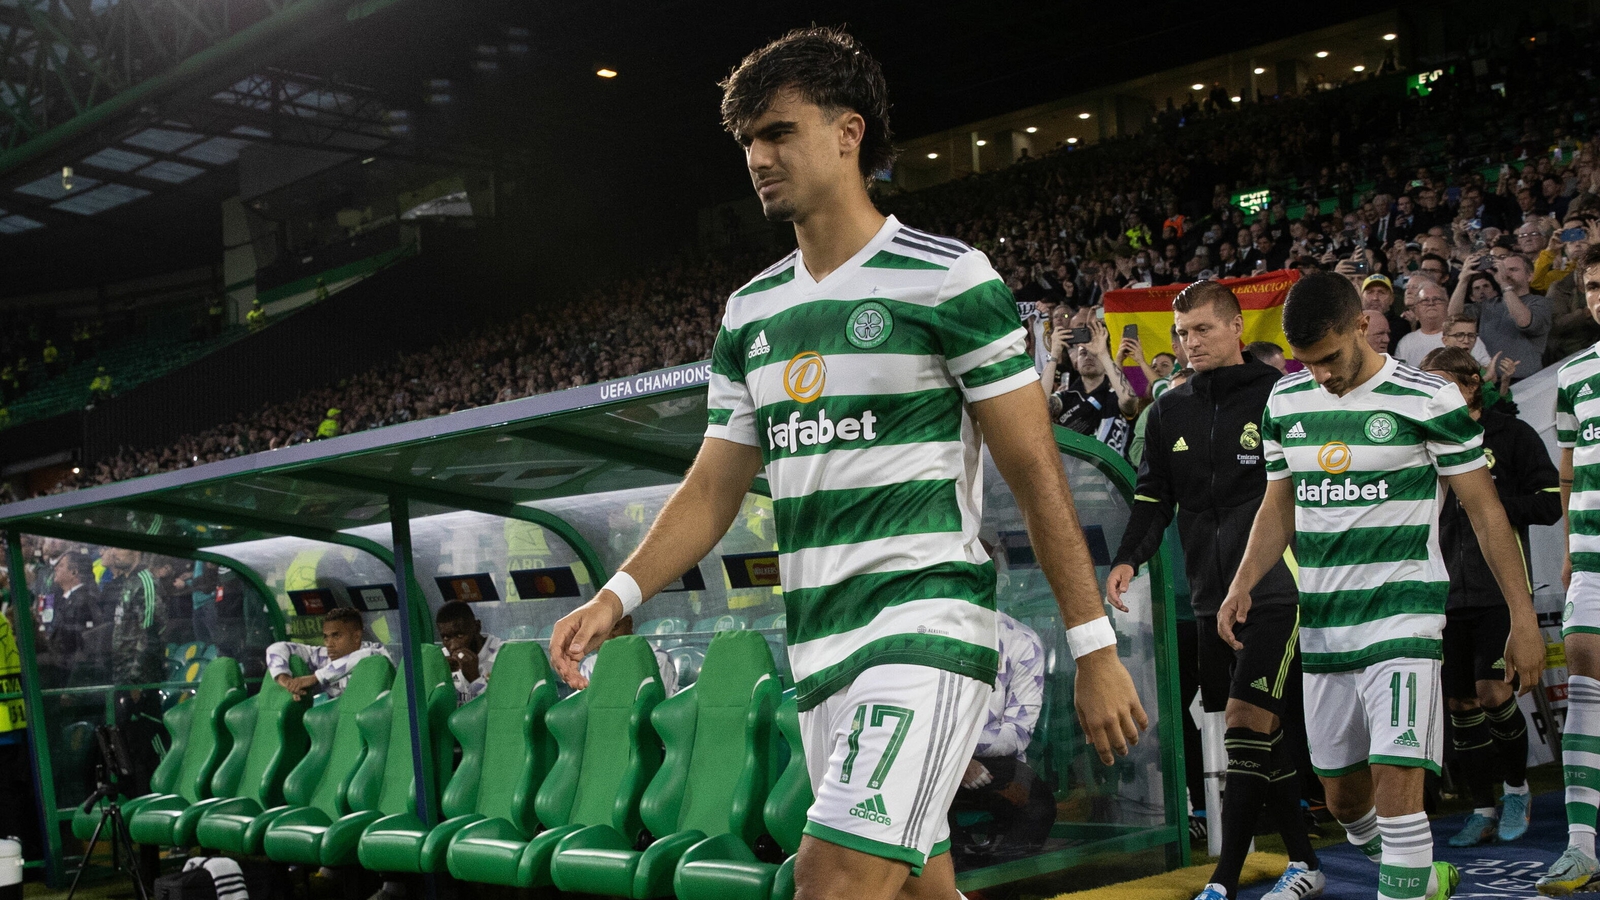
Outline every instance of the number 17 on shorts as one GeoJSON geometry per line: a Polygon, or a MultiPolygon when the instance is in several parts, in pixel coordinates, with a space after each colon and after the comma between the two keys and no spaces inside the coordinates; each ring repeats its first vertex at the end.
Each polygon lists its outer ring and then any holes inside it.
{"type": "Polygon", "coordinates": [[[908,862],[916,874],[928,857],[943,851],[948,839],[946,812],[975,745],[984,720],[990,686],[940,669],[910,665],[884,665],[867,669],[849,686],[800,714],[802,741],[816,797],[809,812],[806,835],[876,856],[908,862]]]}

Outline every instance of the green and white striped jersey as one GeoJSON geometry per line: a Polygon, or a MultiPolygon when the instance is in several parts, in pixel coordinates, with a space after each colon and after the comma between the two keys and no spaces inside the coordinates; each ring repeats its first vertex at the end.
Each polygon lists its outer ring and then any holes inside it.
{"type": "Polygon", "coordinates": [[[774,503],[790,659],[802,711],[849,684],[864,668],[881,664],[926,664],[992,683],[996,671],[995,570],[978,539],[982,507],[981,441],[965,404],[1038,385],[1013,298],[982,253],[959,242],[906,228],[891,216],[864,249],[819,283],[812,280],[797,250],[732,295],[714,346],[709,388],[707,436],[760,447],[774,503]]]}
{"type": "Polygon", "coordinates": [[[1321,388],[1307,370],[1282,378],[1270,395],[1261,426],[1268,479],[1292,478],[1295,492],[1295,553],[1299,567],[1302,665],[1307,672],[1352,671],[1391,658],[1440,658],[1449,580],[1438,544],[1437,523],[1443,494],[1438,479],[1484,466],[1481,431],[1455,385],[1387,357],[1381,371],[1341,398],[1321,388]]]}
{"type": "Polygon", "coordinates": [[[1573,572],[1600,572],[1600,343],[1560,367],[1557,376],[1556,425],[1558,447],[1573,450],[1573,482],[1570,492],[1568,517],[1569,549],[1573,572]]]}

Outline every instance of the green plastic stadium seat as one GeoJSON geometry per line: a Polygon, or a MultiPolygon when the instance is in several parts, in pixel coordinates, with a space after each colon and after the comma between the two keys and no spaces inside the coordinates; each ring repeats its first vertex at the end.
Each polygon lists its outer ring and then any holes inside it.
{"type": "Polygon", "coordinates": [[[343,695],[332,701],[316,706],[304,713],[303,723],[311,744],[303,759],[290,771],[283,784],[284,805],[265,808],[257,799],[243,796],[221,802],[204,813],[196,829],[197,842],[203,847],[228,853],[254,855],[262,853],[264,831],[276,820],[292,812],[312,808],[330,821],[349,812],[347,797],[351,781],[362,760],[365,751],[356,716],[389,689],[395,670],[387,658],[376,655],[361,660],[350,672],[343,695]]]}
{"type": "Polygon", "coordinates": [[[786,628],[786,613],[778,613],[760,618],[753,622],[751,627],[756,630],[765,630],[776,629],[781,630],[786,628]]]}
{"type": "Polygon", "coordinates": [[[534,642],[504,644],[496,659],[486,692],[451,714],[448,725],[463,750],[460,765],[443,793],[440,806],[444,819],[430,830],[413,811],[380,818],[366,829],[359,842],[358,856],[363,868],[382,872],[433,873],[444,871],[449,843],[462,829],[479,821],[497,819],[512,823],[523,835],[535,833],[534,797],[556,757],[556,748],[545,727],[544,716],[557,699],[555,680],[542,648],[534,642]]]}
{"type": "MultiPolygon", "coordinates": [[[[402,679],[395,679],[394,688],[358,713],[357,722],[366,751],[349,782],[345,800],[348,811],[336,817],[320,806],[300,807],[275,818],[266,828],[261,843],[267,857],[278,862],[331,867],[356,864],[359,839],[366,828],[387,815],[415,812],[416,798],[409,711],[402,679]]],[[[421,649],[426,708],[422,727],[424,751],[433,754],[434,767],[441,780],[448,774],[453,744],[447,729],[447,717],[455,710],[456,696],[453,682],[440,647],[425,644],[421,649]]]]}
{"type": "MultiPolygon", "coordinates": [[[[223,721],[227,711],[247,699],[242,674],[236,661],[227,658],[209,666],[192,701],[180,704],[163,715],[163,722],[171,738],[171,746],[150,778],[151,793],[125,801],[121,805],[124,817],[130,820],[149,804],[170,805],[177,802],[186,805],[211,797],[210,781],[218,765],[229,750],[232,743],[223,721]]],[[[97,808],[86,814],[81,808],[74,811],[73,833],[81,839],[88,840],[99,821],[100,812],[97,808]]]]}
{"type": "Polygon", "coordinates": [[[634,841],[610,825],[590,825],[562,838],[552,862],[552,879],[560,890],[642,899],[671,895],[676,866],[686,850],[707,838],[728,835],[750,848],[763,831],[761,807],[771,784],[779,751],[771,726],[781,690],[767,643],[758,632],[726,631],[712,638],[698,683],[659,705],[651,719],[664,744],[665,757],[640,803],[641,821],[656,838],[644,851],[633,850],[634,841]]]}
{"type": "Polygon", "coordinates": [[[674,880],[674,892],[679,900],[792,900],[794,855],[799,848],[807,813],[814,799],[800,739],[797,707],[791,690],[777,710],[777,726],[788,748],[788,762],[763,807],[767,832],[790,857],[780,865],[759,861],[746,844],[732,835],[713,836],[689,848],[680,860],[674,880]]]}
{"type": "MultiPolygon", "coordinates": [[[[309,698],[296,702],[287,690],[268,677],[257,694],[230,708],[224,716],[232,747],[211,778],[211,797],[194,802],[181,794],[164,795],[141,805],[136,814],[128,817],[129,830],[134,842],[187,848],[195,842],[196,828],[204,813],[231,799],[249,798],[262,810],[280,804],[283,778],[306,753],[307,740],[301,719],[311,704],[309,698]]],[[[291,661],[291,674],[304,675],[309,670],[303,661],[295,657],[291,661]]],[[[224,664],[232,665],[234,660],[220,660],[207,671],[216,671],[224,664]]]]}
{"type": "Polygon", "coordinates": [[[449,872],[458,879],[520,887],[550,887],[550,860],[560,840],[585,826],[604,825],[633,842],[641,828],[639,801],[661,762],[661,751],[649,717],[664,696],[653,651],[643,637],[627,636],[606,641],[601,647],[589,686],[551,707],[543,720],[558,749],[556,761],[539,788],[531,811],[514,796],[506,799],[505,811],[466,825],[451,842],[447,856],[449,872]],[[532,812],[547,829],[536,836],[532,812]]]}

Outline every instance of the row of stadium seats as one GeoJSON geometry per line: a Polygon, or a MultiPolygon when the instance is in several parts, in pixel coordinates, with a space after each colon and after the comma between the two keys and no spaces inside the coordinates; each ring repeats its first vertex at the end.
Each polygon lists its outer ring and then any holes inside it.
{"type": "MultiPolygon", "coordinates": [[[[653,652],[640,635],[605,642],[588,688],[558,702],[554,676],[538,643],[517,641],[502,647],[485,694],[459,708],[444,657],[436,646],[423,647],[424,744],[442,789],[428,801],[443,813],[430,829],[416,811],[408,706],[389,660],[371,656],[356,665],[340,698],[312,707],[269,679],[249,698],[237,661],[221,657],[208,666],[194,697],[165,714],[172,746],[151,780],[153,793],[126,801],[123,810],[136,843],[266,857],[280,863],[319,866],[355,865],[381,873],[448,873],[461,880],[637,898],[675,896],[685,900],[785,900],[793,894],[791,867],[811,798],[792,697],[785,700],[768,643],[758,631],[722,631],[712,639],[697,683],[665,701],[653,652]],[[455,745],[462,755],[452,772],[455,745]]],[[[87,840],[99,811],[74,816],[73,831],[87,840]]]]}

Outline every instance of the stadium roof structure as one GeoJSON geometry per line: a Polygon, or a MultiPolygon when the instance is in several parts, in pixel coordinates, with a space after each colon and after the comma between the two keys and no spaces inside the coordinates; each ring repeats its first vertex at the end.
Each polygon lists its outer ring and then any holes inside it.
{"type": "Polygon", "coordinates": [[[749,50],[795,26],[845,22],[882,59],[891,88],[897,134],[916,136],[1362,14],[1382,5],[1369,0],[1311,10],[1291,23],[1258,15],[1244,1],[1164,10],[1154,30],[1145,12],[1117,5],[842,2],[766,5],[754,11],[708,0],[663,4],[537,4],[492,0],[0,0],[0,246],[8,247],[4,294],[57,289],[65,279],[114,280],[216,261],[222,199],[241,194],[235,158],[253,146],[343,153],[389,165],[517,173],[545,216],[581,235],[603,229],[627,247],[671,233],[702,205],[748,195],[736,148],[717,123],[717,81],[749,50]]]}
{"type": "MultiPolygon", "coordinates": [[[[274,640],[288,633],[284,598],[298,605],[287,574],[308,551],[338,549],[393,585],[394,603],[381,615],[398,619],[405,686],[412,711],[423,709],[421,654],[433,635],[431,581],[445,572],[417,572],[413,541],[508,539],[505,522],[535,523],[565,544],[587,571],[588,591],[603,583],[639,539],[629,509],[659,503],[689,468],[704,436],[709,362],[697,363],[73,492],[0,505],[0,530],[5,530],[18,641],[25,671],[39,671],[21,536],[31,535],[216,563],[240,576],[264,602],[274,640]]],[[[1120,625],[1136,679],[1157,711],[1163,736],[1127,763],[1140,779],[1126,817],[1058,825],[1065,843],[1042,854],[963,872],[960,884],[969,890],[1066,868],[1102,852],[1165,851],[1169,866],[1186,862],[1175,652],[1165,558],[1159,556],[1136,584],[1153,599],[1120,625]]],[[[1118,539],[1132,501],[1133,473],[1124,460],[1093,439],[1057,428],[1056,435],[1086,533],[1097,559],[1118,539]]],[[[991,466],[985,482],[986,530],[1011,560],[1011,577],[1000,589],[1018,615],[1038,615],[1034,627],[1063,641],[1056,605],[1037,573],[1018,507],[991,466]]],[[[1062,771],[1082,749],[1081,735],[1071,735],[1069,668],[1063,668],[1049,744],[1063,757],[1049,764],[1062,771]]],[[[64,821],[75,807],[58,804],[51,755],[59,728],[32,728],[28,740],[41,772],[42,802],[64,821]]],[[[123,689],[114,685],[41,689],[40,678],[23,678],[22,696],[30,721],[46,722],[63,695],[123,689]]],[[[424,753],[414,759],[419,816],[434,822],[429,806],[437,776],[424,753]]],[[[60,828],[49,828],[46,867],[53,884],[65,871],[60,828]]],[[[720,580],[693,588],[702,597],[724,597],[720,580]]],[[[759,555],[776,562],[775,544],[763,537],[759,555]]],[[[751,492],[766,495],[766,482],[759,478],[751,492]]],[[[178,690],[184,685],[143,685],[178,690]]]]}

